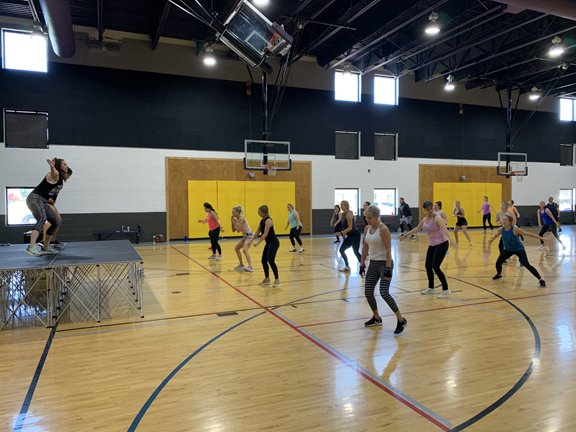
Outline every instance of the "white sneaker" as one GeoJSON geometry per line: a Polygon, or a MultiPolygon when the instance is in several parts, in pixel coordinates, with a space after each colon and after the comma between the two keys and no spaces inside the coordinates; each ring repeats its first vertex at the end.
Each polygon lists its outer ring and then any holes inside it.
{"type": "Polygon", "coordinates": [[[269,278],[265,278],[259,285],[263,286],[266,285],[270,285],[271,283],[270,279],[269,278]]]}
{"type": "Polygon", "coordinates": [[[341,269],[338,270],[341,272],[345,272],[349,273],[351,271],[350,267],[347,266],[341,269]]]}
{"type": "Polygon", "coordinates": [[[280,280],[275,280],[273,284],[273,287],[279,287],[281,283],[280,280]]]}
{"type": "Polygon", "coordinates": [[[294,248],[293,247],[290,251],[289,249],[289,253],[297,252],[298,251],[294,248]]]}
{"type": "Polygon", "coordinates": [[[217,259],[217,255],[210,255],[212,256],[208,257],[208,259],[212,260],[216,260],[217,259]]]}
{"type": "Polygon", "coordinates": [[[442,290],[437,296],[437,298],[442,299],[447,298],[451,295],[451,291],[449,290],[442,290]]]}
{"type": "Polygon", "coordinates": [[[242,265],[239,265],[233,268],[235,269],[233,270],[238,271],[244,271],[245,269],[246,268],[242,265]]]}
{"type": "Polygon", "coordinates": [[[298,252],[298,253],[302,253],[306,250],[305,249],[301,247],[299,251],[298,252]]]}
{"type": "Polygon", "coordinates": [[[49,245],[49,246],[47,249],[43,247],[41,248],[44,253],[45,254],[54,255],[59,253],[59,250],[54,247],[53,245],[49,245]]]}
{"type": "Polygon", "coordinates": [[[222,260],[223,258],[223,256],[221,255],[216,255],[218,256],[214,259],[218,260],[222,260]]]}
{"type": "Polygon", "coordinates": [[[251,266],[247,266],[242,269],[246,272],[253,272],[253,268],[251,266]]]}
{"type": "Polygon", "coordinates": [[[39,245],[35,244],[31,246],[28,246],[25,251],[28,254],[32,256],[40,256],[45,255],[45,253],[39,245]]]}
{"type": "Polygon", "coordinates": [[[434,288],[426,288],[419,293],[422,295],[427,295],[436,294],[436,292],[434,288]]]}

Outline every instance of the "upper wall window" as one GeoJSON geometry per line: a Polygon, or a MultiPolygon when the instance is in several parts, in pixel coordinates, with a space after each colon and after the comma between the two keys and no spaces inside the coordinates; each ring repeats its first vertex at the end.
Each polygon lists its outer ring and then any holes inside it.
{"type": "Polygon", "coordinates": [[[360,102],[361,89],[360,86],[360,75],[358,72],[344,71],[335,71],[335,100],[343,101],[360,102]]]}
{"type": "Polygon", "coordinates": [[[3,69],[10,69],[43,72],[47,72],[47,40],[46,36],[26,31],[22,31],[7,29],[2,29],[2,49],[3,69]]]}
{"type": "Polygon", "coordinates": [[[396,78],[376,75],[374,78],[374,103],[377,104],[394,105],[398,105],[398,79],[396,78]]]}
{"type": "Polygon", "coordinates": [[[560,98],[560,121],[576,121],[575,112],[575,99],[560,98]]]}

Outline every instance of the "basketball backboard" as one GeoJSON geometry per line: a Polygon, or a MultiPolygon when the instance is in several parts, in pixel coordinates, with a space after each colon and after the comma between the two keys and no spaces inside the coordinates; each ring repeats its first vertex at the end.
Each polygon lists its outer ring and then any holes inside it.
{"type": "Polygon", "coordinates": [[[244,168],[247,170],[255,170],[268,171],[272,169],[275,171],[287,171],[291,170],[290,148],[290,142],[276,141],[252,140],[245,140],[245,147],[244,168]]]}
{"type": "Polygon", "coordinates": [[[499,152],[498,157],[497,174],[500,176],[527,176],[528,172],[527,161],[527,153],[519,153],[499,152]]]}

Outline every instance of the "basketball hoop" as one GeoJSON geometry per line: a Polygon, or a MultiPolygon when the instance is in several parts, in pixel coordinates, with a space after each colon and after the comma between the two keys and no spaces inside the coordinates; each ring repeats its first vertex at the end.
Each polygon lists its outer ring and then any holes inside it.
{"type": "Polygon", "coordinates": [[[265,165],[267,173],[267,175],[274,176],[276,176],[277,168],[278,167],[274,164],[270,162],[265,165]]]}

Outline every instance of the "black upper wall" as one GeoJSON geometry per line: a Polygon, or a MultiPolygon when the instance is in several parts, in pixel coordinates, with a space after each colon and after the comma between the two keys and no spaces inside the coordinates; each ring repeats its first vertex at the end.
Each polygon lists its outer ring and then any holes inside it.
{"type": "MultiPolygon", "coordinates": [[[[234,151],[243,151],[243,141],[247,138],[259,139],[261,131],[261,95],[259,86],[252,86],[253,96],[247,97],[244,83],[141,72],[51,63],[48,74],[1,70],[0,75],[0,107],[6,108],[49,111],[50,142],[56,144],[234,151]]],[[[497,152],[505,149],[505,109],[465,105],[461,116],[458,104],[400,98],[400,105],[395,107],[374,105],[371,96],[363,95],[363,103],[336,102],[331,91],[287,88],[271,125],[271,140],[291,140],[291,152],[299,154],[334,154],[334,130],[362,131],[362,156],[373,156],[372,133],[377,132],[399,132],[399,157],[495,160],[497,152]]],[[[528,161],[559,162],[559,144],[576,142],[574,122],[559,122],[557,114],[536,112],[515,140],[513,151],[528,153],[528,161]]],[[[518,110],[514,119],[515,131],[530,112],[518,110]]],[[[268,93],[271,101],[274,91],[272,85],[268,93]]]]}

